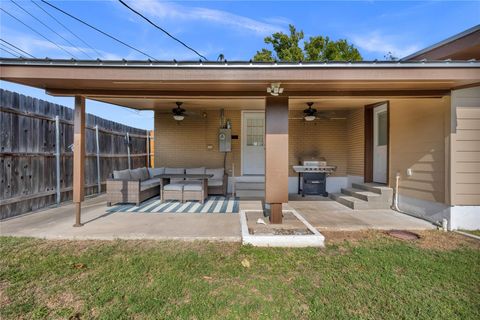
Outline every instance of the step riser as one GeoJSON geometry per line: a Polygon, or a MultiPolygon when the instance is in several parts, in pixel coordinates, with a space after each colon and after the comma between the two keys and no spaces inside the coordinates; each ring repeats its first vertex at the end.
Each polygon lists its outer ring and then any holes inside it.
{"type": "Polygon", "coordinates": [[[393,189],[386,187],[381,188],[377,187],[373,187],[368,185],[357,183],[352,183],[352,187],[357,189],[361,189],[367,191],[368,191],[382,195],[383,195],[386,197],[392,197],[393,195],[393,189]]]}
{"type": "Polygon", "coordinates": [[[265,196],[265,192],[262,190],[236,190],[235,195],[240,198],[264,198],[265,196]]]}
{"type": "Polygon", "coordinates": [[[376,187],[363,184],[353,183],[351,188],[342,188],[341,193],[331,194],[332,199],[354,210],[384,209],[389,209],[391,206],[393,194],[393,189],[386,187],[376,187]]]}
{"type": "Polygon", "coordinates": [[[354,197],[358,199],[370,202],[386,202],[388,203],[390,201],[389,197],[383,194],[373,195],[368,195],[360,193],[346,189],[342,188],[340,193],[350,196],[354,197]]]}
{"type": "Polygon", "coordinates": [[[242,182],[238,182],[234,185],[236,186],[236,190],[264,190],[265,188],[265,184],[263,183],[254,183],[242,182]]]}

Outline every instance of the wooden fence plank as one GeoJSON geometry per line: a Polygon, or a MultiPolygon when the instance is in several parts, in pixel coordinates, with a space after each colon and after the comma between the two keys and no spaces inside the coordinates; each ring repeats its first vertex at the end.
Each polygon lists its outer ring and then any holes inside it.
{"type": "MultiPolygon", "coordinates": [[[[0,220],[55,204],[56,179],[55,174],[55,115],[60,117],[61,183],[61,200],[67,201],[72,199],[73,174],[73,153],[69,146],[73,144],[73,124],[74,116],[73,109],[5,90],[0,90],[0,220]]],[[[113,171],[127,168],[127,150],[124,137],[128,131],[131,138],[132,168],[144,166],[147,160],[146,139],[148,131],[127,126],[91,115],[86,115],[86,140],[85,195],[97,193],[97,176],[95,134],[95,124],[99,125],[99,141],[102,190],[105,190],[105,182],[113,171]]]]}

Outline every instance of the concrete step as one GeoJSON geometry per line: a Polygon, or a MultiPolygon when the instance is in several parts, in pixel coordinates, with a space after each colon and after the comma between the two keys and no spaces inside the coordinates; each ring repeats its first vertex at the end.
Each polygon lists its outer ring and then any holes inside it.
{"type": "Polygon", "coordinates": [[[369,208],[369,203],[366,201],[350,196],[340,193],[330,193],[330,198],[354,210],[370,209],[369,208]]]}
{"type": "Polygon", "coordinates": [[[262,182],[236,182],[235,185],[236,186],[235,189],[238,190],[264,190],[265,188],[265,184],[262,182]]]}
{"type": "Polygon", "coordinates": [[[390,208],[390,204],[386,202],[382,201],[366,201],[352,196],[346,195],[342,193],[331,193],[330,198],[354,210],[363,210],[382,209],[386,209],[390,208]]]}
{"type": "Polygon", "coordinates": [[[263,190],[253,190],[237,189],[235,193],[236,196],[240,198],[264,198],[265,196],[265,191],[263,190]]]}
{"type": "Polygon", "coordinates": [[[355,188],[341,188],[341,193],[345,195],[350,196],[366,201],[372,201],[376,202],[388,200],[383,195],[378,193],[355,188]]]}
{"type": "Polygon", "coordinates": [[[393,189],[384,185],[372,183],[352,183],[352,188],[368,191],[379,194],[384,195],[391,198],[393,195],[393,189]]]}

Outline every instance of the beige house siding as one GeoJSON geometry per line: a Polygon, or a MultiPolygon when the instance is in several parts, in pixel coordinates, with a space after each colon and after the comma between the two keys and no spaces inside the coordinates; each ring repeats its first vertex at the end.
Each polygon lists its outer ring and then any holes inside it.
{"type": "Polygon", "coordinates": [[[364,176],[364,112],[364,108],[360,108],[349,111],[348,115],[347,124],[348,146],[347,173],[348,175],[359,176],[364,176]]]}
{"type": "Polygon", "coordinates": [[[480,87],[452,91],[452,116],[451,157],[452,161],[451,172],[451,201],[453,205],[480,205],[480,87]]]}
{"type": "Polygon", "coordinates": [[[401,174],[399,193],[402,195],[430,201],[445,202],[445,160],[446,156],[445,149],[445,138],[448,134],[448,127],[445,121],[445,113],[449,111],[450,100],[447,96],[441,99],[402,99],[390,100],[390,185],[394,185],[397,171],[401,174]],[[409,178],[406,174],[408,168],[412,168],[413,174],[409,178]]]}
{"type": "MultiPolygon", "coordinates": [[[[348,137],[347,132],[347,120],[326,120],[318,119],[312,122],[307,122],[302,119],[297,119],[302,117],[302,111],[293,110],[289,114],[289,165],[290,167],[289,176],[297,176],[291,166],[297,165],[300,161],[324,157],[328,163],[337,166],[337,171],[331,176],[347,176],[348,146],[346,142],[348,137]]],[[[348,117],[348,112],[337,112],[337,117],[348,117]]]]}

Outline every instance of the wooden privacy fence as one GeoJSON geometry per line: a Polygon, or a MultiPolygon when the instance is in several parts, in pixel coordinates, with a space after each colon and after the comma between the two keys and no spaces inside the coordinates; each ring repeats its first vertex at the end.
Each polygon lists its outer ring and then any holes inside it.
{"type": "MultiPolygon", "coordinates": [[[[73,171],[73,109],[13,92],[0,89],[0,220],[72,199],[73,171]]],[[[85,195],[99,193],[105,190],[106,180],[114,170],[148,166],[152,163],[149,156],[151,139],[149,131],[127,126],[88,114],[86,114],[86,123],[85,195]]]]}

